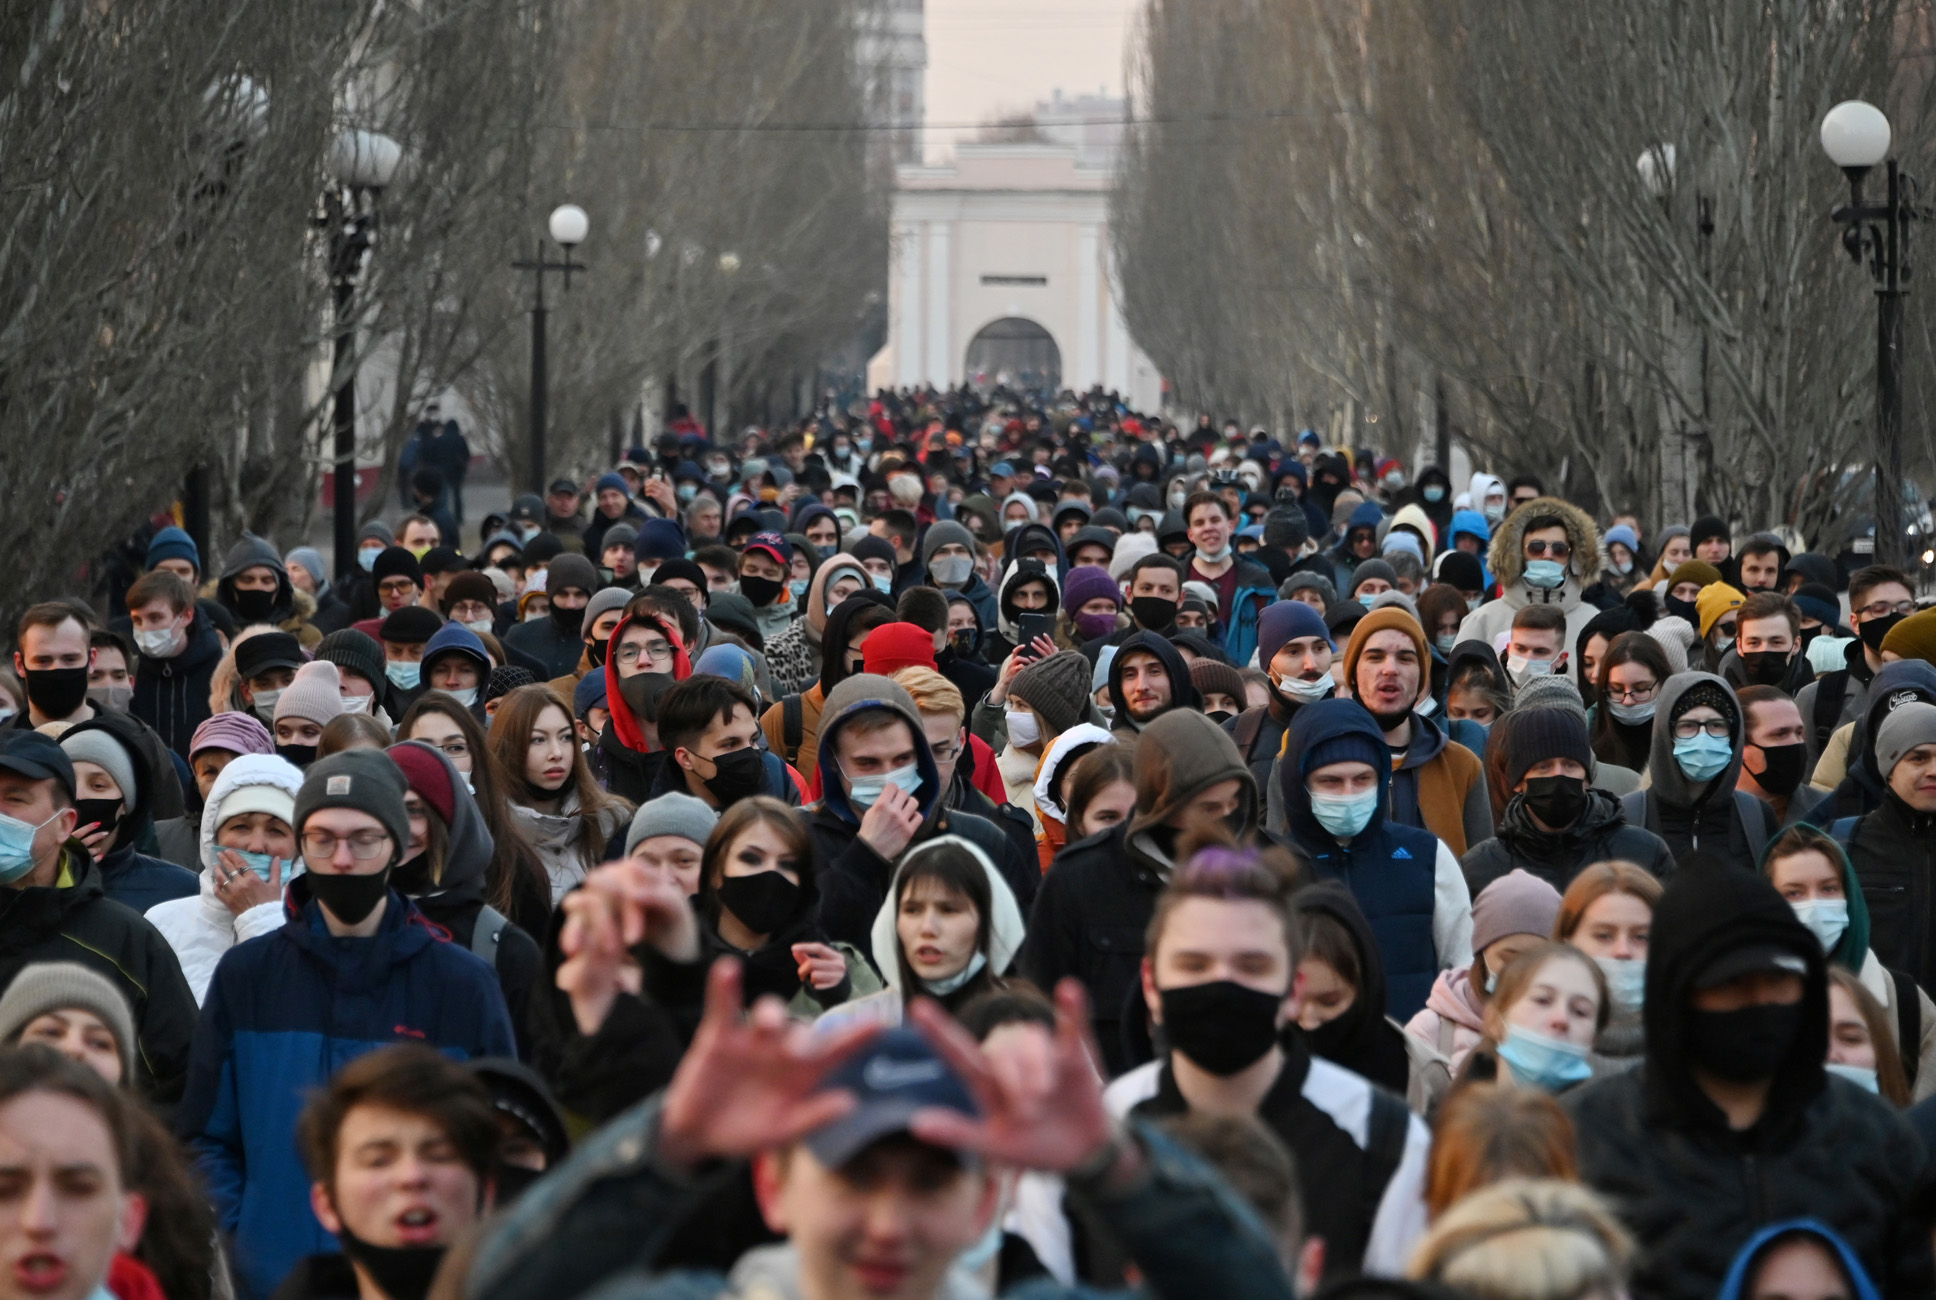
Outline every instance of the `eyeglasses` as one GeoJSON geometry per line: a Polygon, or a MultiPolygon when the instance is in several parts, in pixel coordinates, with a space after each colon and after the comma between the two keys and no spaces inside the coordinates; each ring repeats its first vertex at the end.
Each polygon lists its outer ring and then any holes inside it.
{"type": "Polygon", "coordinates": [[[657,644],[635,645],[622,646],[618,654],[618,661],[621,666],[626,667],[634,666],[644,659],[654,662],[671,662],[673,655],[672,649],[669,643],[662,642],[657,644]]]}
{"type": "MultiPolygon", "coordinates": [[[[382,855],[390,838],[384,831],[362,831],[346,837],[353,857],[360,861],[369,861],[382,855]]],[[[305,830],[301,842],[305,857],[319,861],[333,860],[341,837],[326,830],[305,830]]]]}
{"type": "Polygon", "coordinates": [[[1685,719],[1677,721],[1672,728],[1675,739],[1688,740],[1695,738],[1704,731],[1708,736],[1721,739],[1730,738],[1731,726],[1727,719],[1717,718],[1704,721],[1685,719]]]}
{"type": "Polygon", "coordinates": [[[1908,615],[1914,612],[1914,602],[1909,600],[1892,603],[1888,602],[1876,602],[1865,606],[1855,611],[1865,619],[1877,619],[1886,617],[1892,614],[1908,615]]]}
{"type": "Polygon", "coordinates": [[[1607,697],[1615,702],[1626,704],[1643,703],[1652,698],[1659,686],[1659,682],[1651,682],[1626,689],[1612,685],[1607,686],[1605,693],[1607,697]]]}
{"type": "Polygon", "coordinates": [[[1563,561],[1570,557],[1572,547],[1569,543],[1562,541],[1549,542],[1542,540],[1529,540],[1524,544],[1525,554],[1533,558],[1544,558],[1549,556],[1554,560],[1563,561]]]}

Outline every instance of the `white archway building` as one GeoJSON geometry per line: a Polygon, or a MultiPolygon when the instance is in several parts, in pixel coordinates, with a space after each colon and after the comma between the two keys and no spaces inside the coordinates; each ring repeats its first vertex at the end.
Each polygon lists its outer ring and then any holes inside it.
{"type": "Polygon", "coordinates": [[[997,361],[1001,373],[968,373],[970,348],[984,332],[1003,341],[975,349],[979,361],[1018,355],[1055,358],[1060,386],[1082,391],[1098,384],[1121,393],[1138,409],[1154,410],[1162,399],[1160,375],[1128,334],[1117,308],[1109,274],[1108,199],[1112,176],[1107,167],[1084,166],[1075,144],[960,144],[952,165],[897,167],[887,344],[869,365],[869,385],[876,388],[1024,378],[997,361]],[[1033,347],[1028,321],[1047,333],[1052,349],[1033,347]]]}

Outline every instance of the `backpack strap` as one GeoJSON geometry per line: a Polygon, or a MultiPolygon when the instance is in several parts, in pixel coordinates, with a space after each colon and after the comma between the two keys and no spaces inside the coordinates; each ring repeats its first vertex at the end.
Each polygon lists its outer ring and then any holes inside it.
{"type": "Polygon", "coordinates": [[[804,735],[804,718],[802,697],[796,693],[782,698],[782,737],[787,763],[797,766],[797,759],[804,735]]]}
{"type": "Polygon", "coordinates": [[[1897,1043],[1908,1083],[1913,1090],[1916,1081],[1920,1052],[1921,1024],[1920,1000],[1915,982],[1905,973],[1895,970],[1887,970],[1893,984],[1897,1025],[1897,1043]]]}
{"type": "Polygon", "coordinates": [[[1381,1198],[1385,1186],[1403,1160],[1411,1112],[1402,1100],[1380,1087],[1372,1085],[1365,1154],[1376,1164],[1377,1171],[1374,1175],[1381,1198]]]}
{"type": "Polygon", "coordinates": [[[1843,703],[1850,672],[1845,668],[1825,674],[1817,680],[1811,723],[1814,735],[1815,750],[1818,754],[1825,748],[1840,722],[1843,703]]]}
{"type": "Polygon", "coordinates": [[[1753,861],[1759,863],[1769,838],[1767,821],[1772,811],[1763,801],[1743,791],[1735,790],[1734,795],[1737,813],[1753,861]]]}
{"type": "Polygon", "coordinates": [[[487,904],[481,910],[474,925],[470,948],[473,953],[485,959],[495,971],[502,936],[511,923],[508,918],[487,904]]]}
{"type": "Polygon", "coordinates": [[[1620,797],[1625,820],[1630,824],[1640,826],[1658,836],[1661,832],[1657,802],[1653,797],[1653,791],[1649,788],[1633,791],[1620,797]]]}
{"type": "Polygon", "coordinates": [[[1252,749],[1261,731],[1267,706],[1256,706],[1245,710],[1238,717],[1234,725],[1233,739],[1237,748],[1247,763],[1250,759],[1252,749]]]}
{"type": "Polygon", "coordinates": [[[1854,830],[1859,820],[1858,817],[1851,816],[1837,819],[1828,827],[1828,834],[1846,850],[1850,846],[1854,830]]]}

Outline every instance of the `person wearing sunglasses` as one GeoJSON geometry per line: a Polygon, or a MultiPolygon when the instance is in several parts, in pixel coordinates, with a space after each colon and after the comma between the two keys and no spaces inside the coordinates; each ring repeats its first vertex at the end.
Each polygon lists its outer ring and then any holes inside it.
{"type": "MultiPolygon", "coordinates": [[[[1551,608],[1564,616],[1564,631],[1558,642],[1561,647],[1575,646],[1583,629],[1601,611],[1582,597],[1588,583],[1596,581],[1602,564],[1599,528],[1587,513],[1557,498],[1541,496],[1515,510],[1494,530],[1487,559],[1499,583],[1500,596],[1484,603],[1465,617],[1457,632],[1458,641],[1477,639],[1492,645],[1502,644],[1520,610],[1530,607],[1551,608]]],[[[1578,666],[1569,662],[1564,674],[1578,683],[1578,666]]]]}
{"type": "Polygon", "coordinates": [[[332,1072],[356,1056],[395,1041],[421,1041],[462,1059],[515,1055],[516,1045],[506,1004],[490,965],[461,945],[445,941],[390,880],[412,838],[404,776],[387,753],[352,749],[319,760],[309,768],[294,803],[294,837],[305,868],[284,890],[285,924],[276,931],[236,945],[224,955],[208,985],[176,1128],[193,1149],[228,1240],[241,1294],[268,1296],[302,1257],[334,1248],[311,1210],[310,1183],[291,1138],[308,1095],[325,1087],[332,1072]]]}
{"type": "Polygon", "coordinates": [[[1729,865],[1755,872],[1762,851],[1779,828],[1773,811],[1766,802],[1737,789],[1745,732],[1744,711],[1732,688],[1719,675],[1703,672],[1688,672],[1670,677],[1658,687],[1649,766],[1650,786],[1622,797],[1626,821],[1662,836],[1679,866],[1686,867],[1698,859],[1705,865],[1729,865]]]}

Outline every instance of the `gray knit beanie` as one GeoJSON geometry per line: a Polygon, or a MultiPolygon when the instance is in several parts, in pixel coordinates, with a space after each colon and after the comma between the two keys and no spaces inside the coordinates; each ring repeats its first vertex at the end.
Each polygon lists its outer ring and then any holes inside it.
{"type": "Polygon", "coordinates": [[[1936,705],[1920,702],[1908,702],[1890,712],[1876,732],[1875,749],[1879,767],[1885,779],[1904,755],[1920,745],[1936,744],[1936,705]]]}
{"type": "Polygon", "coordinates": [[[641,841],[659,836],[677,836],[705,846],[718,820],[719,814],[702,800],[689,794],[673,792],[659,795],[640,806],[633,818],[625,839],[625,850],[628,855],[641,841]]]}
{"type": "Polygon", "coordinates": [[[1060,733],[1075,725],[1083,716],[1092,677],[1091,664],[1080,651],[1069,650],[1059,652],[1035,663],[1017,673],[1009,688],[1009,693],[1027,704],[1041,717],[1046,736],[1060,733]]]}
{"type": "Polygon", "coordinates": [[[23,1029],[41,1015],[67,1008],[83,1009],[97,1016],[113,1035],[122,1066],[122,1083],[127,1083],[133,1076],[137,1056],[133,1015],[127,999],[107,977],[84,965],[71,962],[41,962],[23,967],[0,998],[0,1043],[13,1044],[23,1029]]]}
{"type": "Polygon", "coordinates": [[[299,840],[307,820],[314,811],[327,808],[347,808],[366,813],[381,823],[393,840],[392,866],[400,859],[411,840],[409,817],[405,802],[407,783],[402,772],[385,752],[374,750],[353,750],[336,753],[313,763],[307,770],[294,807],[294,831],[299,840]]]}
{"type": "Polygon", "coordinates": [[[59,738],[61,747],[71,761],[93,763],[105,770],[121,791],[124,804],[132,808],[140,799],[141,793],[135,773],[134,761],[118,739],[104,728],[91,728],[77,732],[71,731],[59,738]]]}

